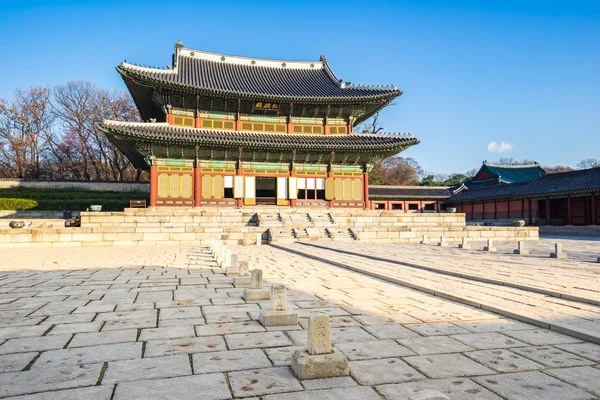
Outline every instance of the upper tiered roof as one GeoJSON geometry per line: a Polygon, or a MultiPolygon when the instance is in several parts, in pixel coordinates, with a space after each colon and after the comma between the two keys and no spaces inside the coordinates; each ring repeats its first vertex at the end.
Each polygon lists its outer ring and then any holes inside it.
{"type": "Polygon", "coordinates": [[[178,42],[175,47],[175,53],[173,57],[173,65],[164,69],[145,67],[124,62],[116,68],[126,80],[132,79],[137,82],[221,96],[277,101],[301,101],[322,103],[337,102],[387,101],[403,94],[394,86],[362,86],[346,83],[336,77],[323,56],[317,61],[286,61],[232,56],[185,48],[178,42]]]}

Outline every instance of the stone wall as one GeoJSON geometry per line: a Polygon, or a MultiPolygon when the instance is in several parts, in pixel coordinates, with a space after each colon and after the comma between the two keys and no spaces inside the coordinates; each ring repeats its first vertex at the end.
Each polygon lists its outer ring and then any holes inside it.
{"type": "Polygon", "coordinates": [[[149,192],[149,183],[135,182],[92,181],[79,181],[39,180],[12,178],[0,178],[0,189],[14,187],[57,189],[70,188],[97,191],[117,191],[121,192],[138,191],[149,192]]]}
{"type": "Polygon", "coordinates": [[[564,235],[587,236],[596,236],[600,237],[600,226],[576,226],[568,225],[566,226],[540,226],[539,229],[540,234],[545,235],[564,235]]]}

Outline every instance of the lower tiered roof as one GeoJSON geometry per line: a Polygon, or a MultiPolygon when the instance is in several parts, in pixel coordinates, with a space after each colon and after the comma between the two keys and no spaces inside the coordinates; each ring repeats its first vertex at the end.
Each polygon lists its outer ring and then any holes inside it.
{"type": "Polygon", "coordinates": [[[374,134],[358,133],[331,135],[276,133],[261,133],[245,131],[217,130],[176,126],[164,123],[126,122],[105,120],[99,127],[120,150],[124,152],[137,167],[144,167],[140,153],[146,145],[152,144],[177,147],[190,149],[199,146],[203,149],[228,149],[232,153],[246,151],[274,152],[327,154],[336,154],[336,161],[342,163],[373,162],[398,153],[411,146],[420,142],[410,134],[374,134]]]}

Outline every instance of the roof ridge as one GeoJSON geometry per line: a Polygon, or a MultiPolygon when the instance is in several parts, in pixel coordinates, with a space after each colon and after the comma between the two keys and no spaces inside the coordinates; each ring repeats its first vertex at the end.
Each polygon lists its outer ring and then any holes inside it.
{"type": "Polygon", "coordinates": [[[483,165],[490,167],[511,168],[535,167],[539,167],[541,165],[537,162],[524,164],[502,164],[490,163],[484,160],[483,165]]]}
{"type": "Polygon", "coordinates": [[[175,56],[202,59],[215,62],[222,62],[230,64],[250,65],[277,68],[302,69],[323,69],[326,63],[326,58],[322,55],[320,60],[308,61],[310,60],[292,60],[274,59],[255,57],[251,57],[219,53],[185,47],[179,42],[175,46],[175,56]]]}

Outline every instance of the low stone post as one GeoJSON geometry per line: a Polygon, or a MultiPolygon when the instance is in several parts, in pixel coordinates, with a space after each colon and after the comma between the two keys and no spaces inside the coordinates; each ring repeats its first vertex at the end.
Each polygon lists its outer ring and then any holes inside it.
{"type": "Polygon", "coordinates": [[[231,249],[226,248],[224,255],[222,267],[228,268],[230,265],[232,253],[231,249]]]}
{"type": "Polygon", "coordinates": [[[282,284],[277,284],[272,286],[271,292],[272,304],[272,310],[261,310],[259,317],[259,320],[262,325],[266,327],[271,326],[286,326],[297,325],[298,321],[298,317],[297,313],[291,310],[287,310],[286,301],[286,287],[282,284]]]}
{"type": "Polygon", "coordinates": [[[425,390],[413,393],[409,396],[408,400],[449,400],[449,398],[440,392],[435,390],[425,390]]]}
{"type": "Polygon", "coordinates": [[[235,253],[231,253],[229,262],[229,266],[227,267],[226,268],[225,274],[228,276],[234,275],[238,275],[239,273],[239,260],[238,262],[239,256],[235,253]]]}
{"type": "Polygon", "coordinates": [[[529,251],[525,249],[525,242],[523,241],[518,241],[518,247],[513,252],[514,254],[523,255],[528,255],[529,253],[529,251]]]}
{"type": "Polygon", "coordinates": [[[249,266],[248,261],[243,260],[239,262],[239,276],[235,276],[233,279],[233,283],[236,288],[245,288],[250,287],[251,282],[251,278],[249,270],[249,266]]]}
{"type": "Polygon", "coordinates": [[[348,361],[344,355],[337,350],[332,348],[331,341],[331,335],[330,320],[329,316],[322,314],[315,314],[308,317],[308,345],[306,349],[296,351],[292,356],[292,360],[291,365],[292,369],[299,379],[312,379],[345,376],[349,375],[349,370],[348,361]]]}
{"type": "Polygon", "coordinates": [[[487,241],[487,246],[485,246],[483,250],[489,252],[497,252],[497,248],[493,246],[493,239],[489,238],[487,241]]]}
{"type": "Polygon", "coordinates": [[[245,288],[243,295],[243,299],[247,301],[265,300],[269,300],[271,297],[271,293],[269,289],[263,288],[263,277],[262,270],[258,269],[254,269],[251,271],[250,284],[250,288],[245,288]]]}
{"type": "Polygon", "coordinates": [[[445,242],[445,238],[443,235],[440,237],[440,241],[438,242],[438,246],[441,247],[447,247],[448,245],[446,241],[445,242]]]}
{"type": "Polygon", "coordinates": [[[427,236],[424,234],[422,237],[422,241],[421,239],[420,244],[429,244],[430,242],[427,236]]]}
{"type": "Polygon", "coordinates": [[[471,247],[469,243],[467,238],[462,238],[461,243],[457,246],[461,249],[469,249],[471,247]]]}
{"type": "Polygon", "coordinates": [[[551,258],[564,259],[568,258],[566,253],[563,253],[562,249],[562,245],[560,243],[556,243],[555,246],[555,251],[552,253],[550,255],[551,258]]]}
{"type": "Polygon", "coordinates": [[[256,245],[258,246],[262,245],[262,233],[258,233],[257,235],[256,233],[256,245]]]}

